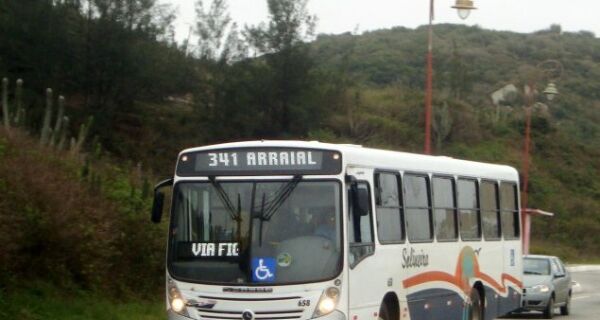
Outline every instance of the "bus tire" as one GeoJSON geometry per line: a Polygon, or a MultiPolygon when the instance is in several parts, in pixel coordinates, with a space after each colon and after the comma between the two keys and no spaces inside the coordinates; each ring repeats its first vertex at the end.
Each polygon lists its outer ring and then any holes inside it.
{"type": "Polygon", "coordinates": [[[483,305],[479,291],[477,288],[472,288],[470,295],[469,314],[469,320],[484,320],[483,307],[483,305]]]}
{"type": "Polygon", "coordinates": [[[397,295],[393,292],[388,292],[382,300],[378,315],[377,320],[398,320],[400,317],[400,308],[398,299],[397,295]]]}
{"type": "Polygon", "coordinates": [[[392,320],[390,317],[390,312],[389,308],[385,302],[381,305],[379,312],[378,319],[379,320],[392,320]]]}

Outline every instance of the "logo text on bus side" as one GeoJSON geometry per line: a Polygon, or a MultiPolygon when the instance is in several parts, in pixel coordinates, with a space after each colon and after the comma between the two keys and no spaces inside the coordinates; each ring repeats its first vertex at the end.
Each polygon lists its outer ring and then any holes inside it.
{"type": "Polygon", "coordinates": [[[402,268],[412,268],[425,267],[429,265],[429,259],[428,255],[422,249],[419,253],[413,248],[404,248],[402,254],[402,268]]]}

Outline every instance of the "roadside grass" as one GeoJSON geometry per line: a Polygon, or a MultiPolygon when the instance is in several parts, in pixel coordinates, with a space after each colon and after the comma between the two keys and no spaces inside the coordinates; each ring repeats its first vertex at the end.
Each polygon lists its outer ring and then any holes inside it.
{"type": "Polygon", "coordinates": [[[550,255],[557,256],[567,264],[570,265],[600,265],[600,257],[592,255],[586,254],[585,250],[578,250],[568,245],[557,241],[547,240],[543,240],[532,238],[530,248],[530,253],[533,254],[550,255]]]}
{"type": "Polygon", "coordinates": [[[25,287],[10,292],[5,288],[0,291],[0,319],[39,320],[51,320],[55,319],[68,320],[82,319],[107,320],[124,320],[128,319],[141,320],[164,320],[166,316],[164,305],[158,296],[156,301],[132,300],[128,299],[123,301],[106,296],[102,294],[72,289],[60,289],[50,284],[37,282],[29,284],[25,287]]]}

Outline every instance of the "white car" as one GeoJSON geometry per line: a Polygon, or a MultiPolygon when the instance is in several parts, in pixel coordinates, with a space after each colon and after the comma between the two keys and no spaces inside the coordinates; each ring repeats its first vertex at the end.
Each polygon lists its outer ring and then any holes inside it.
{"type": "Polygon", "coordinates": [[[523,282],[524,287],[523,292],[523,299],[522,310],[527,311],[542,311],[546,319],[553,318],[555,308],[560,307],[561,315],[569,315],[571,306],[572,286],[571,276],[560,259],[554,256],[534,255],[525,255],[523,261],[523,267],[524,271],[523,282]]]}

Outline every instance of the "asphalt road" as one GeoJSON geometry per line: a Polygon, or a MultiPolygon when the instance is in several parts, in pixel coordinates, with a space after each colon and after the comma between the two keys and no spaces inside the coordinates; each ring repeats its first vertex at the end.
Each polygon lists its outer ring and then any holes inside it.
{"type": "MultiPolygon", "coordinates": [[[[555,319],[574,320],[595,320],[600,319],[600,271],[587,271],[583,272],[572,272],[573,280],[577,281],[581,286],[581,290],[573,295],[571,307],[571,315],[567,316],[561,316],[559,308],[555,309],[555,319]]],[[[542,314],[541,313],[531,312],[531,313],[515,315],[501,319],[543,319],[542,314]]]]}

